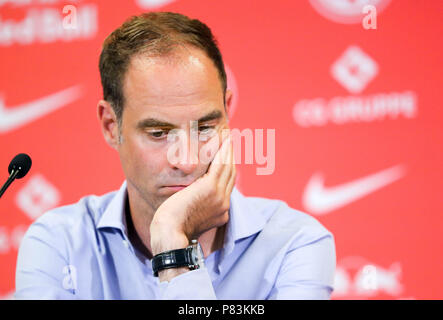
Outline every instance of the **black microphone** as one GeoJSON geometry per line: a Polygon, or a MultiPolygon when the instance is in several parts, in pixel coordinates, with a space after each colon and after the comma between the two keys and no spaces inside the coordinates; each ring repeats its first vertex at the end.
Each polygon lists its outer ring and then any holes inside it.
{"type": "Polygon", "coordinates": [[[12,182],[16,179],[20,179],[24,177],[29,171],[31,167],[32,163],[32,162],[31,158],[26,154],[23,153],[16,155],[11,161],[8,167],[8,171],[10,175],[8,179],[1,189],[0,192],[0,198],[12,182]]]}

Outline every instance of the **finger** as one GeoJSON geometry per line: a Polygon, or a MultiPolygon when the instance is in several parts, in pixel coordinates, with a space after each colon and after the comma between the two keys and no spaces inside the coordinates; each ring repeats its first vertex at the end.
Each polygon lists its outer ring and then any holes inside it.
{"type": "Polygon", "coordinates": [[[236,167],[234,163],[231,171],[232,173],[230,177],[229,178],[228,184],[227,184],[225,197],[230,197],[230,193],[231,194],[236,181],[236,167]]]}
{"type": "Polygon", "coordinates": [[[223,164],[225,157],[226,159],[226,154],[229,150],[229,136],[227,136],[223,141],[220,148],[219,149],[214,157],[213,161],[212,161],[208,170],[208,174],[213,178],[218,180],[219,177],[223,169],[223,164]]]}
{"type": "Polygon", "coordinates": [[[236,180],[236,169],[235,156],[234,152],[233,143],[231,143],[231,150],[232,156],[230,166],[230,173],[229,180],[227,184],[226,191],[226,196],[229,197],[235,184],[236,180]]]}
{"type": "Polygon", "coordinates": [[[216,157],[221,145],[220,140],[219,134],[215,134],[215,135],[211,137],[209,141],[203,146],[199,153],[200,161],[205,164],[208,164],[208,169],[207,167],[206,173],[210,172],[209,171],[209,170],[213,170],[212,165],[213,167],[214,158],[216,157]]]}
{"type": "Polygon", "coordinates": [[[229,145],[227,147],[227,151],[223,160],[223,167],[218,179],[218,187],[222,189],[223,190],[225,190],[227,185],[229,181],[230,176],[232,175],[233,153],[233,148],[232,143],[233,142],[229,141],[229,145]]]}

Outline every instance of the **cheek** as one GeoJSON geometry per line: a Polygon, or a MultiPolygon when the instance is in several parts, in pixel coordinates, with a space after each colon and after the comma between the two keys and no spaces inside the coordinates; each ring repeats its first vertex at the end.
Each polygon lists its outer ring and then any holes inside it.
{"type": "Polygon", "coordinates": [[[166,154],[166,148],[160,144],[154,144],[149,141],[144,141],[141,137],[130,140],[125,140],[125,145],[124,149],[125,157],[130,168],[127,168],[136,175],[143,176],[144,180],[147,175],[151,175],[153,179],[163,168],[165,166],[166,154]]]}
{"type": "Polygon", "coordinates": [[[137,163],[140,168],[144,172],[149,175],[153,175],[150,177],[156,179],[156,175],[161,172],[164,166],[162,158],[164,158],[162,150],[152,149],[147,149],[138,155],[137,163]]]}

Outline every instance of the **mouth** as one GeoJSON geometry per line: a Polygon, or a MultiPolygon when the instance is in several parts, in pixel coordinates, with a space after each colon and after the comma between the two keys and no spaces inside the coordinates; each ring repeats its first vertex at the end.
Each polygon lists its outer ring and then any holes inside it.
{"type": "Polygon", "coordinates": [[[185,188],[190,185],[166,185],[168,186],[164,186],[163,188],[169,191],[171,191],[176,192],[174,191],[179,191],[185,188]]]}

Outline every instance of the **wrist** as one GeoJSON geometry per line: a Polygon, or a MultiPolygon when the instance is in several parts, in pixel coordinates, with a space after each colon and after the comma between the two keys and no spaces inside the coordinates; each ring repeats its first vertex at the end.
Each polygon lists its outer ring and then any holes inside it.
{"type": "Polygon", "coordinates": [[[183,273],[204,267],[204,256],[200,245],[197,240],[193,240],[192,243],[185,248],[181,248],[177,250],[172,250],[168,252],[163,252],[154,256],[152,263],[153,272],[154,276],[159,277],[160,281],[167,281],[183,273]]]}
{"type": "Polygon", "coordinates": [[[151,245],[152,253],[154,256],[160,253],[171,250],[179,249],[183,249],[189,245],[189,240],[184,233],[176,232],[166,228],[151,228],[151,245]]]}

